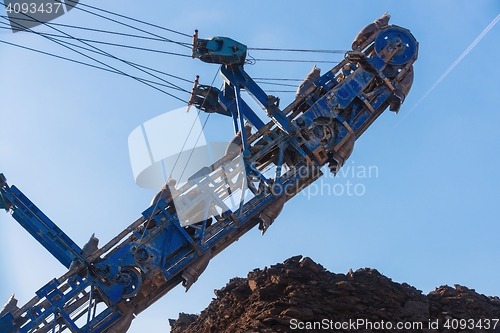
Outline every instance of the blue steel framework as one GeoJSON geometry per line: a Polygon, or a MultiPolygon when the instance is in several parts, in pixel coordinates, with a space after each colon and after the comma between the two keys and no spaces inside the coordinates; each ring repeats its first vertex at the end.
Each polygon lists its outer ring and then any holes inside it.
{"type": "Polygon", "coordinates": [[[384,26],[364,35],[356,50],[347,52],[344,60],[324,74],[282,111],[279,107],[279,99],[267,95],[243,70],[247,47],[228,38],[218,37],[206,40],[198,39],[196,32],[193,42],[193,56],[207,62],[222,64],[221,71],[225,84],[223,91],[207,86],[194,86],[191,103],[207,112],[214,112],[233,117],[236,131],[244,127],[245,121],[253,125],[253,134],[242,131],[242,151],[232,152],[215,163],[200,170],[174,194],[175,205],[162,199],[156,204],[146,209],[138,219],[104,246],[87,254],[78,246],[14,186],[9,186],[4,176],[0,173],[0,207],[11,212],[14,218],[69,270],[65,275],[51,281],[36,292],[36,296],[20,309],[13,298],[0,314],[0,333],[23,332],[126,332],[133,318],[181,282],[188,289],[203,271],[209,260],[263,220],[262,215],[265,210],[274,209],[270,223],[278,215],[284,203],[321,176],[320,168],[328,163],[332,172],[336,173],[351,153],[355,141],[389,105],[396,113],[409,90],[413,76],[413,63],[417,58],[418,44],[409,31],[397,26],[384,26]],[[252,95],[261,105],[271,120],[266,125],[241,98],[242,89],[252,95]],[[198,214],[200,222],[183,227],[178,218],[181,214],[198,214]],[[234,194],[245,198],[233,212],[225,203],[234,194]]]}

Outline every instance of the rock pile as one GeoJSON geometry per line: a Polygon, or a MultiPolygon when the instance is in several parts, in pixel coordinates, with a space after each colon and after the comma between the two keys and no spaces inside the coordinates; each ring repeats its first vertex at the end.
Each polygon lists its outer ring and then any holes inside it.
{"type": "Polygon", "coordinates": [[[406,283],[399,284],[384,276],[374,269],[361,269],[343,274],[333,274],[307,257],[297,256],[269,268],[257,269],[249,273],[247,278],[234,278],[223,288],[215,291],[216,297],[207,308],[198,315],[180,313],[178,320],[170,320],[172,333],[225,333],[242,332],[246,333],[305,332],[500,332],[500,299],[496,297],[488,297],[478,294],[472,289],[458,285],[454,287],[442,286],[426,295],[406,283]]]}

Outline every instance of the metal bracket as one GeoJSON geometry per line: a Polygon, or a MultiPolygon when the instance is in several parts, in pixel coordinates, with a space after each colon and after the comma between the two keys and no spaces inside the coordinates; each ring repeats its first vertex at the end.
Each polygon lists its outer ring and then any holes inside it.
{"type": "Polygon", "coordinates": [[[228,65],[242,65],[245,63],[247,46],[227,37],[214,37],[207,39],[198,39],[198,30],[196,30],[193,36],[192,57],[197,58],[204,62],[228,65]]]}

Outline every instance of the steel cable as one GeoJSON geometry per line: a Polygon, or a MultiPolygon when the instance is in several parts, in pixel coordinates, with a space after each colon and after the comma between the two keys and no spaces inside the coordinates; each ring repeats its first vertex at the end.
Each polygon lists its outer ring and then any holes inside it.
{"type": "MultiPolygon", "coordinates": [[[[74,49],[70,47],[59,41],[58,41],[51,37],[41,35],[41,34],[26,27],[18,23],[14,23],[18,26],[24,30],[28,30],[43,37],[52,41],[62,46],[96,62],[122,74],[123,75],[130,77],[149,86],[170,96],[187,104],[187,102],[178,97],[163,90],[159,88],[130,75],[98,60],[88,55],[74,49]]],[[[83,43],[102,52],[109,54],[109,53],[103,51],[93,46],[86,44],[84,41],[83,43]]],[[[59,32],[67,35],[67,34],[57,29],[58,28],[50,27],[59,32]]],[[[110,55],[109,56],[115,59],[124,61],[114,56],[110,55]]],[[[142,71],[147,73],[148,72],[147,71],[137,68],[142,71]]],[[[0,4],[5,6],[4,2],[0,2],[0,4]]],[[[29,15],[25,14],[24,15],[29,17],[29,15]]],[[[149,72],[148,74],[152,75],[149,72]]]]}

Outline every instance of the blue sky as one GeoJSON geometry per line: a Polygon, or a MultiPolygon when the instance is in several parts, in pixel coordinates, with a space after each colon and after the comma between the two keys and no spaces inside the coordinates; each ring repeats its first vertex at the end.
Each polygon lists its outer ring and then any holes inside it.
{"type": "MultiPolygon", "coordinates": [[[[320,49],[348,49],[359,30],[387,11],[392,15],[391,23],[410,29],[420,43],[419,58],[415,65],[415,82],[399,114],[384,113],[357,142],[352,156],[338,177],[325,176],[316,186],[288,202],[280,216],[263,237],[256,228],[211,261],[206,271],[187,293],[179,286],[135,319],[129,332],[143,332],[146,328],[169,331],[168,318],[176,318],[179,312],[197,313],[206,307],[218,289],[234,276],[244,276],[253,269],[271,265],[297,254],[308,256],[338,274],[364,267],[375,268],[398,283],[406,282],[427,293],[440,285],[462,284],[488,295],[499,295],[500,258],[498,206],[500,140],[497,136],[500,119],[498,98],[500,70],[496,63],[499,52],[500,25],[496,25],[420,103],[416,104],[450,66],[500,13],[499,1],[328,1],[280,1],[237,4],[233,1],[205,2],[148,2],[137,8],[136,2],[110,0],[105,2],[84,2],[189,34],[199,28],[200,37],[227,36],[252,47],[320,49]],[[347,182],[358,188],[358,194],[347,195],[347,182]],[[372,174],[361,175],[358,171],[371,168],[372,174]]],[[[136,219],[148,205],[155,192],[135,186],[128,154],[127,137],[137,126],[163,113],[184,106],[182,102],[128,78],[0,44],[0,89],[2,93],[0,143],[0,170],[72,238],[82,246],[94,231],[103,244],[136,219]]],[[[64,273],[65,269],[7,214],[0,214],[0,304],[13,292],[24,305],[44,283],[64,273]]],[[[101,47],[113,54],[190,80],[199,74],[201,83],[210,84],[217,72],[217,66],[190,59],[110,47],[101,47]]],[[[245,68],[252,77],[303,78],[314,64],[259,62],[245,68]]],[[[89,62],[39,36],[1,31],[0,39],[89,62]]],[[[128,29],[74,10],[55,21],[60,23],[133,33],[128,29]]],[[[328,60],[339,60],[341,55],[273,53],[252,51],[254,58],[328,60]]],[[[188,50],[169,43],[141,42],[119,37],[105,37],[110,41],[188,54],[188,50]]],[[[213,131],[230,138],[232,128],[213,116],[213,131]]],[[[169,38],[190,43],[189,38],[159,30],[148,29],[169,38]]],[[[292,101],[294,93],[274,93],[282,98],[281,106],[292,101]]],[[[83,38],[101,37],[88,32],[65,30],[83,38]]],[[[317,63],[324,72],[332,67],[326,63],[317,63]]],[[[172,81],[190,90],[190,83],[172,81]]],[[[270,89],[295,89],[288,87],[264,86],[270,89]]],[[[36,31],[51,32],[47,27],[37,27],[36,31]]],[[[170,91],[185,100],[188,95],[170,91]]]]}

